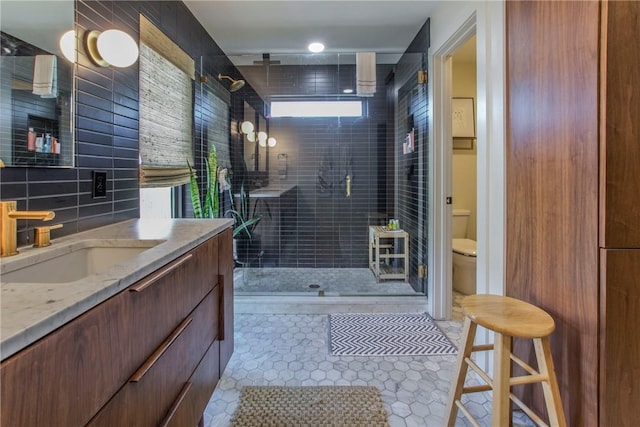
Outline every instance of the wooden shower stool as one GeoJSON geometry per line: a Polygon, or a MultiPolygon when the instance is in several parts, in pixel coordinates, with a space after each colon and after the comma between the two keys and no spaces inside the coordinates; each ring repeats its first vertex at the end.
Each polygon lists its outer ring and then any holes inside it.
{"type": "Polygon", "coordinates": [[[390,230],[385,226],[369,226],[369,266],[378,282],[382,279],[401,279],[408,283],[409,279],[409,236],[407,232],[401,229],[395,230],[390,230]],[[383,264],[383,260],[391,261],[393,258],[403,263],[403,267],[399,267],[393,268],[392,266],[383,264]],[[394,252],[395,243],[400,239],[403,239],[403,244],[397,246],[404,248],[402,252],[394,252]]]}
{"type": "Polygon", "coordinates": [[[454,427],[458,409],[473,422],[477,422],[461,402],[461,395],[492,390],[492,427],[509,426],[511,417],[510,400],[517,404],[536,424],[547,426],[545,422],[511,392],[511,386],[541,382],[550,425],[565,427],[566,424],[550,349],[549,337],[556,325],[550,315],[538,307],[514,298],[494,295],[471,295],[462,300],[462,308],[465,315],[463,333],[463,348],[459,353],[457,363],[458,377],[452,385],[447,408],[448,419],[447,426],[454,427]],[[538,371],[511,353],[513,337],[533,339],[538,371]],[[493,379],[471,359],[471,352],[494,350],[493,379]],[[495,333],[494,344],[482,345],[473,345],[478,324],[495,333]],[[472,368],[487,384],[469,387],[464,385],[468,366],[472,368]],[[529,374],[515,377],[511,377],[511,359],[529,374]]]}

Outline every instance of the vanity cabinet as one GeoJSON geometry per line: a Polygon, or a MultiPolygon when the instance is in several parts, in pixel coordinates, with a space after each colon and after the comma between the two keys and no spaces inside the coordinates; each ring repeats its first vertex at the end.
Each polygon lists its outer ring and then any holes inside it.
{"type": "Polygon", "coordinates": [[[63,426],[105,425],[181,425],[172,420],[189,420],[191,426],[197,424],[221,373],[220,343],[224,341],[225,359],[232,353],[233,311],[224,305],[232,304],[232,276],[226,277],[220,273],[233,268],[225,251],[231,244],[231,231],[226,230],[157,270],[3,362],[0,368],[2,405],[1,424],[7,426],[57,425],[63,426]],[[231,295],[224,295],[230,289],[231,295]]]}

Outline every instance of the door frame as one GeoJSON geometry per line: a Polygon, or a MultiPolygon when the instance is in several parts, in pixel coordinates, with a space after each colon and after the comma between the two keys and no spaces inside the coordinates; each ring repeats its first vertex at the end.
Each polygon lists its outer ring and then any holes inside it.
{"type": "Polygon", "coordinates": [[[452,205],[445,205],[445,198],[451,195],[452,143],[451,126],[452,70],[451,56],[471,35],[476,34],[477,78],[477,249],[477,293],[505,294],[505,160],[506,156],[505,135],[505,15],[503,2],[478,2],[463,10],[446,9],[434,13],[434,21],[439,14],[450,17],[451,23],[433,33],[429,57],[430,70],[429,89],[431,110],[430,121],[430,168],[429,235],[428,292],[428,310],[435,319],[451,320],[452,308],[452,279],[451,226],[452,205]]]}

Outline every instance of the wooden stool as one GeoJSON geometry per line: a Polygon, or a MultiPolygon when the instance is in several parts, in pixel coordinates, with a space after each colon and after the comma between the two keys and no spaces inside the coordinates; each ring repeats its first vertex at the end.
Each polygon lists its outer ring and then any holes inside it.
{"type": "Polygon", "coordinates": [[[511,386],[542,382],[544,398],[551,426],[566,426],[566,424],[550,349],[549,336],[555,328],[555,324],[550,315],[541,309],[523,301],[508,297],[493,295],[472,295],[462,300],[462,308],[465,316],[463,334],[463,348],[458,355],[457,366],[458,377],[452,387],[449,398],[447,411],[448,415],[447,426],[454,427],[458,409],[477,426],[477,422],[461,402],[461,395],[492,390],[492,426],[497,427],[509,426],[511,421],[510,400],[517,404],[537,425],[546,425],[544,421],[511,392],[511,386]],[[511,353],[513,337],[533,339],[538,367],[538,371],[511,353]],[[471,359],[471,352],[494,350],[493,379],[471,359]],[[473,345],[478,324],[495,333],[494,344],[482,345],[473,345]],[[485,381],[486,385],[464,386],[468,366],[472,368],[485,381]],[[528,374],[511,378],[511,360],[521,366],[528,374]]]}

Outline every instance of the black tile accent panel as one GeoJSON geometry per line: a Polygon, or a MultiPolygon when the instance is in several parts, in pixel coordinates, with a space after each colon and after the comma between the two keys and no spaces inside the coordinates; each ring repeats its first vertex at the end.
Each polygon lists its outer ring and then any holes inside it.
{"type": "Polygon", "coordinates": [[[428,108],[428,84],[417,84],[417,71],[427,69],[427,52],[429,45],[429,21],[426,21],[395,68],[395,81],[398,89],[395,149],[398,160],[396,179],[397,197],[396,216],[400,221],[401,227],[410,234],[410,282],[416,290],[426,293],[426,279],[418,278],[417,271],[418,265],[428,263],[428,189],[429,185],[428,156],[429,149],[428,108]],[[417,149],[409,154],[403,154],[403,142],[413,127],[417,149]]]}

